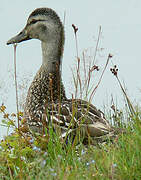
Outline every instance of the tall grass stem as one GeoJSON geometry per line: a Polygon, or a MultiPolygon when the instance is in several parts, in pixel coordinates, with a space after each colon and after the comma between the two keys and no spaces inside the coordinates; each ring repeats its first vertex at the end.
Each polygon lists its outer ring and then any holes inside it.
{"type": "Polygon", "coordinates": [[[14,44],[14,73],[15,85],[16,99],[16,106],[17,114],[18,128],[19,130],[19,112],[18,99],[18,91],[17,80],[17,76],[16,63],[16,50],[17,44],[14,44]]]}

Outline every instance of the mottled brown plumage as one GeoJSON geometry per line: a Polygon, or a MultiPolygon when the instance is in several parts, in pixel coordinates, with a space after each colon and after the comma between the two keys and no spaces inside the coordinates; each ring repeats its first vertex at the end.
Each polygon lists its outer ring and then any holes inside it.
{"type": "Polygon", "coordinates": [[[46,8],[39,8],[32,12],[28,19],[27,24],[23,30],[16,36],[8,41],[7,44],[12,44],[21,42],[26,40],[35,38],[40,40],[42,47],[43,61],[41,66],[29,88],[28,93],[26,100],[24,113],[24,117],[26,118],[28,126],[32,132],[44,133],[44,129],[51,125],[56,132],[59,128],[60,136],[62,139],[70,134],[76,135],[80,130],[80,135],[82,135],[85,139],[90,136],[91,137],[100,137],[106,135],[114,134],[114,130],[105,118],[103,113],[90,103],[83,100],[77,99],[67,99],[65,93],[64,87],[62,82],[60,69],[61,67],[61,58],[63,50],[64,42],[64,29],[59,17],[52,9],[46,8]]]}

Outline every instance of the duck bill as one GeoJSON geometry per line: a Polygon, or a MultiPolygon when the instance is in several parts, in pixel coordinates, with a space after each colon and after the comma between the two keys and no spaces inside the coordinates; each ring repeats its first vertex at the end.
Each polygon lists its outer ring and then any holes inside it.
{"type": "Polygon", "coordinates": [[[19,43],[23,41],[30,40],[31,39],[27,34],[25,30],[24,28],[24,30],[19,33],[19,34],[7,41],[7,45],[12,44],[14,44],[19,43]]]}

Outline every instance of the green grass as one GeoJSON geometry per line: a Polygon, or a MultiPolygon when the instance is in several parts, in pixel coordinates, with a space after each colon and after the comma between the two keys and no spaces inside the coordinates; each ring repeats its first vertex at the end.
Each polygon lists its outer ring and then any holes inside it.
{"type": "Polygon", "coordinates": [[[86,147],[82,144],[80,144],[77,146],[71,144],[63,145],[51,129],[50,138],[46,137],[39,137],[31,139],[29,138],[24,138],[17,133],[6,137],[0,144],[0,179],[26,179],[30,180],[39,179],[67,179],[71,180],[76,179],[102,179],[100,180],[107,179],[135,179],[133,180],[141,179],[141,120],[140,116],[141,112],[136,113],[131,119],[131,122],[126,129],[126,133],[119,136],[114,140],[114,144],[110,142],[106,144],[94,146],[90,145],[86,147]]]}

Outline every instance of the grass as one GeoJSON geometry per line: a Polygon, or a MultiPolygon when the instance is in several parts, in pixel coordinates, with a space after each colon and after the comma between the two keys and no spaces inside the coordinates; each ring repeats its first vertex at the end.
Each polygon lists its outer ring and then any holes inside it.
{"type": "MultiPolygon", "coordinates": [[[[62,143],[58,137],[50,127],[49,132],[49,137],[47,132],[44,136],[38,135],[39,136],[26,137],[21,133],[19,124],[24,124],[24,120],[22,117],[22,112],[8,114],[6,111],[6,107],[2,104],[0,107],[0,112],[3,117],[1,126],[6,126],[8,129],[13,127],[13,134],[10,135],[3,138],[0,143],[0,180],[17,180],[29,180],[60,179],[66,180],[81,179],[112,180],[134,179],[135,180],[141,179],[141,127],[141,110],[138,108],[134,108],[123,87],[118,76],[118,70],[116,65],[111,70],[117,81],[126,100],[127,108],[126,112],[118,111],[113,102],[112,107],[113,113],[107,113],[108,119],[117,127],[121,127],[125,129],[126,133],[121,134],[116,137],[113,142],[109,141],[106,143],[98,144],[94,146],[90,145],[85,146],[81,142],[78,144],[73,144],[69,141],[68,144],[62,143]],[[16,119],[18,117],[18,124],[17,126],[16,119]]],[[[86,60],[84,55],[83,58],[83,76],[80,70],[81,68],[81,60],[78,56],[78,49],[77,34],[78,28],[73,25],[76,40],[77,60],[76,73],[73,73],[73,78],[76,91],[73,96],[77,98],[79,93],[81,98],[89,98],[90,102],[98,88],[108,64],[112,55],[109,54],[97,85],[92,84],[91,79],[94,72],[99,70],[99,67],[94,64],[97,54],[99,41],[100,41],[101,28],[100,26],[93,62],[88,64],[88,68],[86,70],[86,60]]],[[[15,81],[16,79],[16,71],[15,73],[15,81]]],[[[17,104],[17,110],[18,108],[18,102],[17,104]]]]}
{"type": "Polygon", "coordinates": [[[119,136],[115,139],[113,143],[110,142],[108,143],[95,146],[88,145],[87,147],[80,143],[79,145],[75,146],[71,144],[66,145],[62,144],[54,132],[50,128],[50,138],[47,136],[41,136],[30,138],[25,138],[18,133],[18,131],[2,140],[0,144],[0,160],[1,164],[0,169],[0,179],[64,179],[103,179],[141,179],[141,153],[140,149],[141,145],[141,112],[137,112],[132,118],[132,122],[126,127],[126,133],[119,136]]]}

